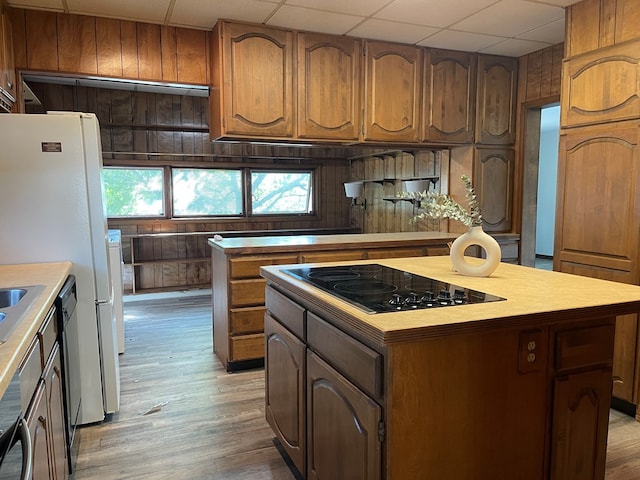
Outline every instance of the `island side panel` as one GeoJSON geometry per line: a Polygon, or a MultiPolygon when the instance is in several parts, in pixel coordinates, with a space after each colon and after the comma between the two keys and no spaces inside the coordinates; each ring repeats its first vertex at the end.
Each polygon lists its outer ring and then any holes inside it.
{"type": "Polygon", "coordinates": [[[511,478],[538,480],[545,479],[547,422],[550,388],[547,350],[549,329],[533,329],[537,340],[535,361],[530,364],[521,360],[521,350],[526,347],[531,331],[526,329],[496,330],[472,334],[447,336],[390,347],[387,360],[388,388],[386,420],[387,427],[387,452],[386,479],[490,480],[511,478]]]}
{"type": "Polygon", "coordinates": [[[227,279],[228,279],[228,268],[227,256],[221,251],[216,249],[212,249],[212,320],[213,350],[222,363],[225,368],[227,368],[229,357],[229,321],[228,314],[229,296],[227,279]]]}

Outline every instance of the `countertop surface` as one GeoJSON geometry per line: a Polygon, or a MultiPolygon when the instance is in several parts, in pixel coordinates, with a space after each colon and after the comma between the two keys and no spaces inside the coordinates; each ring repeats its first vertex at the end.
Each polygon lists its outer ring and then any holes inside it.
{"type": "Polygon", "coordinates": [[[347,234],[327,235],[301,235],[231,238],[224,238],[217,240],[211,238],[207,241],[211,247],[222,250],[226,253],[252,253],[285,251],[290,252],[298,246],[306,250],[321,249],[337,246],[341,248],[362,248],[366,246],[411,246],[411,242],[429,242],[445,244],[461,234],[455,233],[429,232],[399,232],[397,233],[347,234]]]}
{"type": "Polygon", "coordinates": [[[53,263],[46,263],[11,265],[0,265],[0,288],[42,285],[43,289],[26,310],[5,343],[0,345],[0,397],[3,395],[29,346],[36,334],[50,307],[54,302],[59,291],[71,270],[72,264],[68,262],[57,262],[53,263]]]}
{"type": "MultiPolygon", "coordinates": [[[[449,256],[435,256],[347,262],[332,262],[321,265],[380,264],[506,298],[502,301],[411,311],[369,314],[338,298],[280,271],[285,265],[261,267],[261,275],[337,318],[350,330],[380,346],[423,338],[477,331],[493,327],[502,328],[506,326],[542,325],[561,321],[621,315],[640,311],[640,286],[626,284],[502,263],[490,277],[467,277],[452,271],[449,256]]],[[[468,257],[469,262],[480,261],[468,257]]],[[[306,264],[312,266],[322,264],[306,264]]]]}

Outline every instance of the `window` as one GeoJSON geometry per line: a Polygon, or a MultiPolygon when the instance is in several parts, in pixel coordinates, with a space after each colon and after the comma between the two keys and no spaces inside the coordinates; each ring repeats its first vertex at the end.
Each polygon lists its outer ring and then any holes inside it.
{"type": "Polygon", "coordinates": [[[105,193],[107,216],[111,217],[164,216],[164,177],[162,168],[144,168],[104,167],[103,172],[103,180],[105,193]]]}
{"type": "Polygon", "coordinates": [[[277,214],[309,214],[313,211],[311,172],[307,171],[302,172],[268,171],[251,171],[251,196],[252,214],[256,215],[277,214]]]}
{"type": "Polygon", "coordinates": [[[220,216],[233,215],[238,216],[243,214],[242,170],[207,169],[193,168],[172,168],[173,214],[177,216],[220,216]]]}

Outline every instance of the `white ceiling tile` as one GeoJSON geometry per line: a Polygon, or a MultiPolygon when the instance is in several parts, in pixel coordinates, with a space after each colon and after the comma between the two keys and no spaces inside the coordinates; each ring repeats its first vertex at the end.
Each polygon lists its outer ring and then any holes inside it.
{"type": "Polygon", "coordinates": [[[453,29],[477,33],[492,34],[507,37],[513,37],[519,34],[545,24],[564,18],[564,10],[559,7],[551,6],[520,0],[503,0],[474,15],[453,25],[453,29]]]}
{"type": "Polygon", "coordinates": [[[364,18],[351,15],[345,15],[298,7],[283,5],[276,12],[267,22],[270,25],[291,28],[304,31],[319,32],[341,35],[350,30],[364,18]]]}
{"type": "Polygon", "coordinates": [[[286,0],[285,4],[287,5],[304,7],[344,14],[362,16],[369,16],[393,0],[286,0]]]}
{"type": "Polygon", "coordinates": [[[446,27],[473,14],[494,3],[497,0],[396,0],[373,16],[383,19],[436,27],[446,27]]]}
{"type": "Polygon", "coordinates": [[[274,3],[255,0],[176,0],[169,21],[170,25],[190,26],[211,29],[219,18],[255,23],[263,23],[278,6],[274,3]]]}
{"type": "Polygon", "coordinates": [[[349,35],[364,38],[405,43],[414,44],[424,38],[436,33],[439,29],[402,23],[385,21],[376,19],[368,19],[352,30],[348,32],[349,35]]]}
{"type": "Polygon", "coordinates": [[[516,36],[518,38],[528,40],[550,43],[560,43],[564,41],[565,25],[564,19],[562,19],[542,26],[516,36]]]}
{"type": "Polygon", "coordinates": [[[108,17],[114,17],[129,20],[145,21],[152,23],[162,23],[164,20],[171,2],[171,0],[111,0],[107,1],[101,0],[66,0],[69,10],[74,13],[108,17]]]}
{"type": "Polygon", "coordinates": [[[63,11],[64,9],[63,0],[13,0],[6,3],[12,7],[21,8],[30,8],[48,10],[52,10],[63,11]]]}
{"type": "Polygon", "coordinates": [[[499,37],[488,35],[464,32],[460,32],[451,30],[442,30],[434,35],[418,43],[420,45],[435,48],[447,49],[474,52],[480,49],[485,48],[505,40],[504,37],[499,37]]]}
{"type": "Polygon", "coordinates": [[[479,50],[480,53],[513,57],[518,57],[550,46],[553,44],[536,42],[518,39],[508,39],[497,44],[479,50]]]}

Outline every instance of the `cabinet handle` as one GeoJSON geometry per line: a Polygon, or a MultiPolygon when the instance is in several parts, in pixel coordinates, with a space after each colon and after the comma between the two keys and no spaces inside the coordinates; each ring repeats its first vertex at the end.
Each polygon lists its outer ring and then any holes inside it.
{"type": "Polygon", "coordinates": [[[619,376],[613,376],[612,378],[612,382],[615,383],[623,384],[624,383],[623,379],[619,376]]]}

